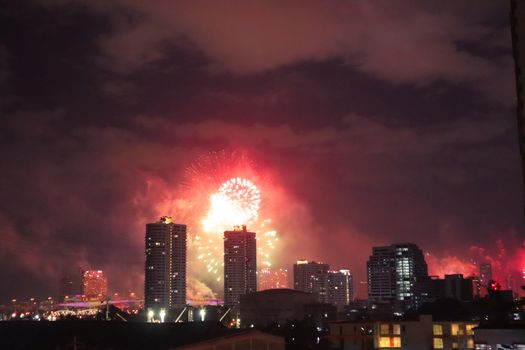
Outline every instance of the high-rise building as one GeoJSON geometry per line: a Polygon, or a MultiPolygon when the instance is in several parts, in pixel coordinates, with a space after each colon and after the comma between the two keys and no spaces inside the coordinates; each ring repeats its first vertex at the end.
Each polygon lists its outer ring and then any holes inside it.
{"type": "Polygon", "coordinates": [[[348,305],[353,299],[353,278],[351,272],[348,270],[340,270],[338,271],[328,271],[327,276],[327,285],[326,302],[335,305],[340,309],[346,305],[348,305]]]}
{"type": "Polygon", "coordinates": [[[187,233],[186,225],[174,223],[171,217],[163,216],[159,222],[146,224],[145,247],[145,281],[144,304],[145,308],[148,312],[148,319],[163,319],[162,312],[165,316],[171,309],[179,309],[185,307],[186,303],[186,255],[187,233]]]}
{"type": "Polygon", "coordinates": [[[238,306],[240,299],[240,295],[246,294],[257,291],[257,278],[256,269],[257,265],[256,258],[257,254],[256,245],[256,236],[255,232],[249,232],[244,224],[243,226],[235,226],[233,231],[224,231],[224,303],[228,306],[238,306]]]}
{"type": "Polygon", "coordinates": [[[367,263],[368,293],[368,300],[381,301],[386,300],[390,301],[396,299],[396,269],[395,254],[391,246],[384,247],[373,247],[373,252],[367,263]]]}
{"type": "Polygon", "coordinates": [[[268,267],[260,269],[258,277],[259,283],[258,289],[259,291],[271,289],[275,289],[288,288],[288,270],[280,268],[271,268],[268,267]]]}
{"type": "Polygon", "coordinates": [[[329,265],[327,264],[304,260],[298,260],[293,266],[294,289],[305,292],[314,293],[321,293],[320,297],[322,300],[326,290],[326,275],[329,269],[329,265]]]}
{"type": "Polygon", "coordinates": [[[390,301],[395,302],[406,307],[416,307],[422,302],[421,298],[425,284],[428,279],[427,265],[422,252],[416,244],[409,243],[379,247],[374,247],[372,254],[367,263],[369,294],[369,300],[376,301],[390,301]]]}
{"type": "Polygon", "coordinates": [[[107,295],[108,287],[108,282],[107,278],[101,270],[88,270],[83,273],[83,293],[82,293],[87,300],[102,300],[106,299],[107,295]]]}
{"type": "Polygon", "coordinates": [[[298,260],[294,266],[294,289],[301,291],[316,294],[318,302],[332,304],[341,307],[348,304],[353,298],[353,282],[352,275],[349,270],[329,271],[329,265],[327,264],[304,260],[298,260]]]}

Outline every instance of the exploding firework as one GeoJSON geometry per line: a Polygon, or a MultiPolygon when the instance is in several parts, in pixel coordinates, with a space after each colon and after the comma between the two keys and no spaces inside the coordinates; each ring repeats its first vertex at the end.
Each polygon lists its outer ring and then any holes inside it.
{"type": "Polygon", "coordinates": [[[199,271],[199,274],[209,287],[216,290],[223,289],[216,283],[221,281],[223,269],[223,232],[232,228],[237,225],[247,225],[249,229],[257,233],[258,266],[271,266],[272,257],[279,241],[277,231],[273,228],[271,219],[266,216],[268,211],[268,181],[259,173],[254,164],[243,152],[234,152],[230,153],[222,151],[199,157],[187,170],[183,186],[185,202],[192,205],[185,208],[190,226],[189,255],[197,259],[191,263],[192,268],[199,271]]]}
{"type": "Polygon", "coordinates": [[[205,232],[222,232],[233,227],[235,225],[251,225],[258,219],[260,204],[260,190],[249,180],[237,177],[224,182],[220,187],[218,191],[210,196],[210,209],[206,217],[203,221],[203,227],[205,232]]]}

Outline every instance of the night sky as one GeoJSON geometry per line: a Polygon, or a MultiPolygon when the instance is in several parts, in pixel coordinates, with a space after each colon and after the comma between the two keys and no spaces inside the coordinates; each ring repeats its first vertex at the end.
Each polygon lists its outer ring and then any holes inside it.
{"type": "Polygon", "coordinates": [[[296,259],[323,260],[335,268],[351,268],[358,282],[365,279],[366,260],[373,245],[413,241],[425,251],[431,274],[474,272],[476,263],[490,261],[499,280],[520,272],[525,265],[522,177],[516,127],[516,98],[507,1],[423,1],[419,0],[351,1],[161,1],[20,0],[0,2],[0,302],[16,298],[56,296],[59,276],[90,268],[106,270],[111,291],[143,293],[144,225],[166,215],[183,220],[169,204],[182,196],[185,170],[198,158],[214,152],[244,153],[280,197],[278,202],[268,203],[283,243],[277,265],[289,268],[296,259]]]}

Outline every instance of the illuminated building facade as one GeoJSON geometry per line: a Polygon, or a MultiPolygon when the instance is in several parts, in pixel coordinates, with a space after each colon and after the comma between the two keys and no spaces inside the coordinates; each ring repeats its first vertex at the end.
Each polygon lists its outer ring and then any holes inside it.
{"type": "Polygon", "coordinates": [[[298,260],[293,267],[294,289],[305,292],[314,293],[319,293],[322,300],[326,292],[326,275],[329,269],[329,265],[327,264],[304,260],[298,260]]]}
{"type": "Polygon", "coordinates": [[[105,300],[107,296],[108,284],[107,278],[101,270],[88,270],[83,273],[83,293],[84,297],[88,300],[105,300]]]}
{"type": "Polygon", "coordinates": [[[347,270],[329,271],[329,264],[314,262],[309,262],[305,260],[298,260],[294,266],[294,289],[301,291],[316,294],[318,302],[332,304],[340,308],[349,303],[353,298],[353,280],[351,272],[347,270]]]}
{"type": "Polygon", "coordinates": [[[338,309],[342,309],[344,306],[349,304],[353,299],[353,278],[351,272],[348,270],[340,270],[338,271],[329,271],[327,274],[327,285],[326,302],[332,304],[336,305],[338,309]]]}
{"type": "Polygon", "coordinates": [[[421,304],[423,291],[428,277],[427,265],[422,252],[417,245],[410,243],[404,244],[394,244],[389,246],[379,247],[373,247],[373,251],[367,263],[367,274],[369,291],[368,296],[369,300],[374,301],[390,301],[405,307],[416,307],[421,304]]]}
{"type": "Polygon", "coordinates": [[[431,315],[420,315],[418,320],[408,320],[390,321],[386,320],[374,321],[358,321],[336,322],[329,324],[329,333],[328,338],[337,349],[426,349],[463,350],[475,348],[475,329],[479,324],[475,322],[453,321],[434,321],[431,315]]]}
{"type": "Polygon", "coordinates": [[[257,263],[256,258],[257,254],[256,245],[256,236],[255,232],[249,232],[244,224],[243,226],[236,226],[233,231],[224,231],[224,303],[228,306],[238,306],[241,295],[257,291],[257,276],[256,271],[257,263]]]}
{"type": "Polygon", "coordinates": [[[186,255],[187,233],[186,225],[174,223],[171,217],[163,216],[159,222],[146,224],[145,247],[145,287],[144,298],[145,308],[149,314],[148,318],[157,317],[161,312],[165,314],[168,310],[184,308],[186,304],[186,255]]]}
{"type": "Polygon", "coordinates": [[[263,291],[261,290],[275,289],[288,288],[288,270],[280,268],[279,269],[271,268],[262,268],[259,272],[259,285],[258,290],[263,291]]]}

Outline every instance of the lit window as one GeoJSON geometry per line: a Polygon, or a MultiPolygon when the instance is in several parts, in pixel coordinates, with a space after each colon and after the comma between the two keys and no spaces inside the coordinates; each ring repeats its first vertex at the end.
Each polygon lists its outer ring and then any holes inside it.
{"type": "Polygon", "coordinates": [[[451,324],[451,335],[458,335],[459,333],[459,324],[451,324]]]}
{"type": "Polygon", "coordinates": [[[438,337],[434,337],[433,340],[433,348],[436,349],[443,349],[443,339],[438,337]]]}
{"type": "Polygon", "coordinates": [[[467,349],[473,349],[474,347],[474,340],[472,338],[468,338],[470,339],[467,339],[467,349]]]}
{"type": "Polygon", "coordinates": [[[434,324],[433,327],[433,334],[436,335],[443,335],[443,326],[439,324],[434,324]]]}
{"type": "Polygon", "coordinates": [[[385,335],[385,334],[389,334],[389,324],[381,324],[380,327],[380,334],[385,335]]]}
{"type": "Polygon", "coordinates": [[[400,324],[394,324],[393,327],[393,334],[398,335],[400,335],[401,331],[401,329],[400,324]]]}
{"type": "Polygon", "coordinates": [[[469,335],[474,335],[474,331],[473,329],[478,325],[474,324],[467,324],[466,327],[466,334],[469,335]]]}
{"type": "Polygon", "coordinates": [[[380,337],[379,342],[379,348],[400,348],[401,346],[401,338],[399,337],[380,337]]]}
{"type": "Polygon", "coordinates": [[[452,342],[452,349],[458,349],[459,347],[459,345],[457,341],[453,341],[455,342],[452,342]]]}

